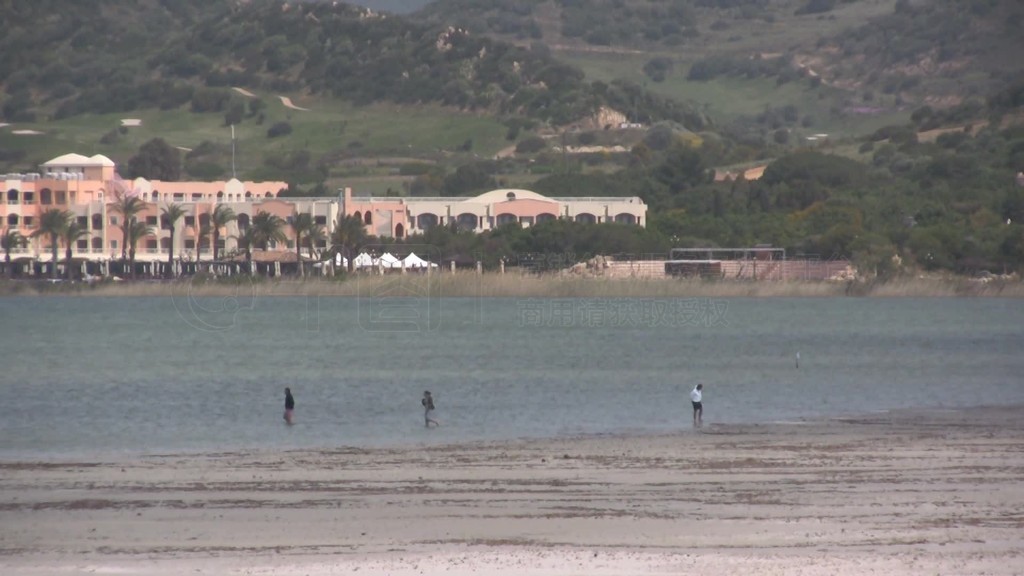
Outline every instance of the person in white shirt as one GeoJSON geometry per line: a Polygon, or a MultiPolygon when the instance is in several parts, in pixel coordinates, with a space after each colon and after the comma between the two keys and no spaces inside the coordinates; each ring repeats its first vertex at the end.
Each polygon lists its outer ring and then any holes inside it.
{"type": "Polygon", "coordinates": [[[703,384],[700,383],[691,391],[690,396],[693,408],[693,419],[694,427],[698,428],[702,426],[702,396],[703,384]]]}

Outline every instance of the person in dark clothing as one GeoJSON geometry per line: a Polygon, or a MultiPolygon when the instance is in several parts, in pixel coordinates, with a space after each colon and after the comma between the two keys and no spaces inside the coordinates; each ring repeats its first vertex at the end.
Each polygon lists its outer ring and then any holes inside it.
{"type": "Polygon", "coordinates": [[[293,415],[295,402],[289,387],[286,387],[285,392],[285,406],[284,419],[288,425],[293,424],[293,415]]]}
{"type": "Polygon", "coordinates": [[[440,424],[434,419],[431,417],[435,408],[431,392],[425,390],[421,403],[423,405],[425,412],[425,426],[429,428],[432,423],[435,427],[440,424]]]}

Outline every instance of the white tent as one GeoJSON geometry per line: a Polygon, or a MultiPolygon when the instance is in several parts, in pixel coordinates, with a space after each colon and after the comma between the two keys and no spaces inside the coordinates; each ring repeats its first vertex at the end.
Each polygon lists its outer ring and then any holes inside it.
{"type": "Polygon", "coordinates": [[[402,268],[402,261],[390,253],[386,251],[378,260],[380,265],[385,268],[402,268]]]}
{"type": "Polygon", "coordinates": [[[438,265],[422,259],[414,253],[411,253],[402,261],[407,269],[411,269],[431,267],[437,267],[438,265]]]}
{"type": "Polygon", "coordinates": [[[348,259],[343,257],[340,253],[336,253],[335,262],[335,266],[340,267],[346,267],[347,269],[348,263],[348,259]]]}
{"type": "Polygon", "coordinates": [[[374,259],[368,254],[364,252],[359,254],[354,261],[354,267],[359,268],[370,267],[375,264],[374,259]]]}

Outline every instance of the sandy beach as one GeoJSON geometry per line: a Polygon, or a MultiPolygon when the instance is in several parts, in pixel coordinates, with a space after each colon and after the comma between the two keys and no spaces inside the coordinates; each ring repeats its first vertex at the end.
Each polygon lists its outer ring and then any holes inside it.
{"type": "Polygon", "coordinates": [[[914,410],[827,421],[747,425],[717,425],[660,436],[601,437],[485,443],[413,449],[364,449],[340,446],[333,450],[151,455],[122,461],[0,462],[0,573],[9,576],[56,574],[450,575],[487,574],[543,575],[738,574],[820,575],[911,574],[1024,574],[1024,406],[963,410],[914,410]]]}

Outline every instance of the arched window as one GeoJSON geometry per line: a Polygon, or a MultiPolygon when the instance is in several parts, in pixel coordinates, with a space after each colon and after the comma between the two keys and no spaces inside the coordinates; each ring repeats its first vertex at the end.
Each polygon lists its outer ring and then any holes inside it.
{"type": "Polygon", "coordinates": [[[40,204],[49,205],[53,203],[53,197],[51,189],[47,188],[43,188],[40,192],[40,204]]]}
{"type": "Polygon", "coordinates": [[[17,227],[19,224],[19,214],[10,214],[7,218],[7,224],[10,226],[17,227]]]}
{"type": "Polygon", "coordinates": [[[244,230],[250,226],[250,215],[243,213],[237,215],[236,222],[239,230],[244,230]]]}
{"type": "Polygon", "coordinates": [[[457,216],[457,226],[461,229],[471,231],[477,229],[479,224],[479,219],[475,214],[469,213],[462,213],[457,216]]]}
{"type": "Polygon", "coordinates": [[[271,198],[273,197],[272,193],[268,191],[268,192],[265,193],[265,198],[271,198]]]}
{"type": "Polygon", "coordinates": [[[416,216],[416,226],[423,230],[428,230],[438,224],[438,216],[431,213],[426,213],[416,216]]]}
{"type": "Polygon", "coordinates": [[[540,224],[541,223],[555,220],[557,219],[555,215],[550,213],[542,213],[537,215],[536,219],[536,223],[540,224]]]}
{"type": "Polygon", "coordinates": [[[19,191],[16,189],[9,189],[7,195],[7,204],[19,204],[19,191]]]}
{"type": "Polygon", "coordinates": [[[361,221],[362,221],[362,213],[359,211],[355,211],[357,212],[354,212],[353,216],[361,221]]]}
{"type": "Polygon", "coordinates": [[[101,237],[95,237],[91,239],[91,243],[92,251],[97,252],[103,252],[103,241],[101,237]]]}
{"type": "Polygon", "coordinates": [[[224,197],[224,193],[223,191],[219,191],[216,196],[218,200],[222,200],[224,197]]]}
{"type": "Polygon", "coordinates": [[[246,200],[250,200],[252,197],[253,196],[252,193],[247,191],[245,194],[245,196],[246,200]]]}
{"type": "Polygon", "coordinates": [[[616,215],[614,219],[615,223],[630,224],[637,224],[637,219],[633,214],[625,213],[621,213],[616,215]]]}
{"type": "Polygon", "coordinates": [[[404,237],[405,233],[405,231],[404,226],[400,223],[396,225],[395,230],[395,237],[400,239],[404,237]]]}
{"type": "Polygon", "coordinates": [[[596,223],[596,218],[593,214],[587,213],[582,213],[575,216],[575,221],[581,223],[596,223]]]}
{"type": "Polygon", "coordinates": [[[518,218],[514,214],[506,213],[501,213],[496,218],[496,225],[499,226],[518,222],[518,218]]]}
{"type": "Polygon", "coordinates": [[[102,214],[93,214],[91,217],[91,224],[92,224],[91,228],[94,230],[103,230],[103,219],[102,214]]]}
{"type": "Polygon", "coordinates": [[[367,210],[364,215],[364,222],[367,226],[368,225],[372,224],[372,220],[371,211],[367,210]]]}

